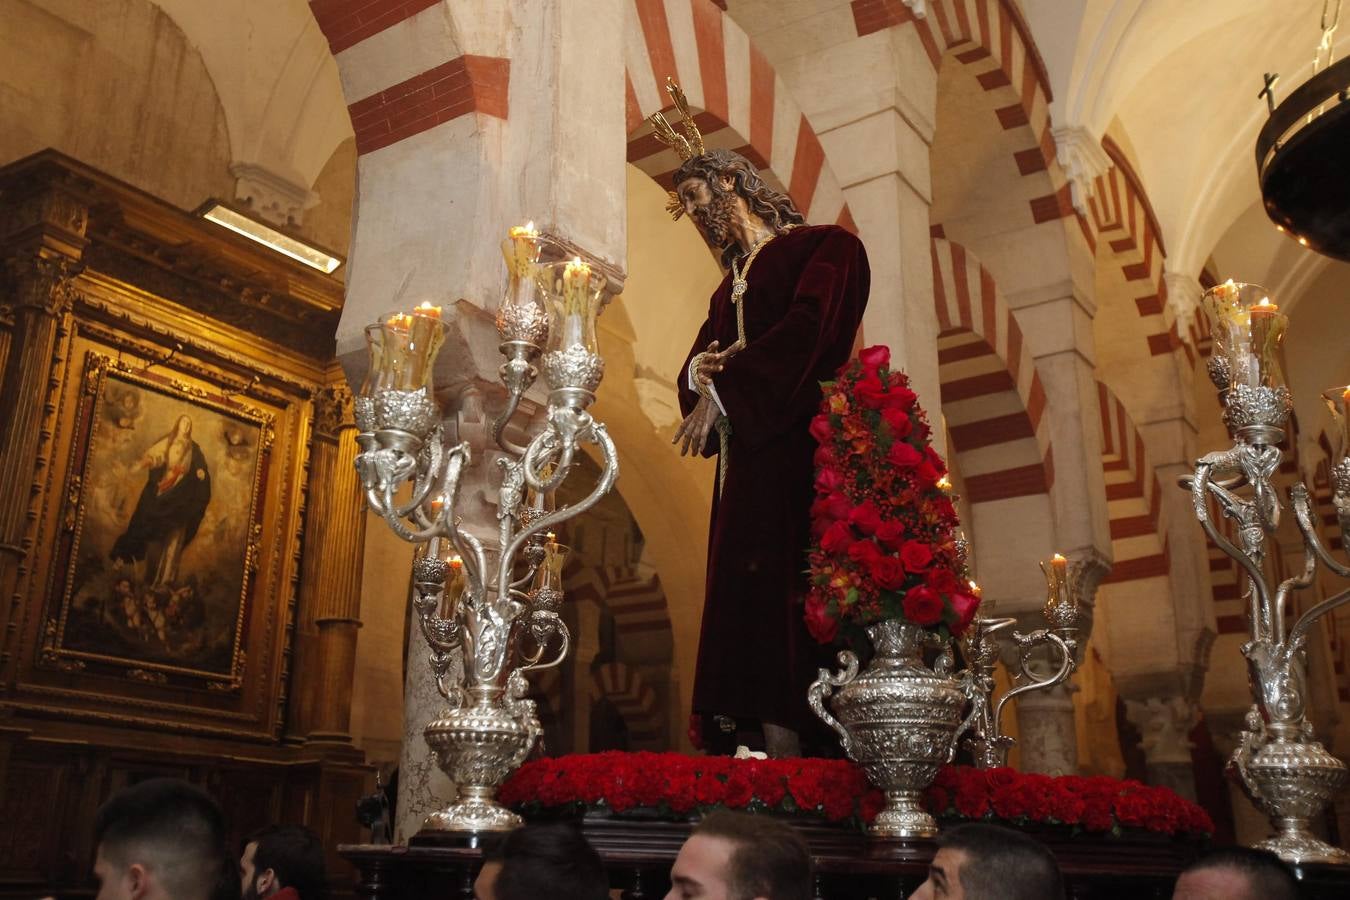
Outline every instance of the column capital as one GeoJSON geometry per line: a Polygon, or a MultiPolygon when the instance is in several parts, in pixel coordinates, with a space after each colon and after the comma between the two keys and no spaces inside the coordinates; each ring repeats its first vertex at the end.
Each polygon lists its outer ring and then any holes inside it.
{"type": "Polygon", "coordinates": [[[314,391],[312,395],[312,401],[314,405],[314,429],[317,434],[337,439],[343,430],[355,428],[353,413],[354,401],[353,393],[345,382],[327,385],[314,391]]]}
{"type": "Polygon", "coordinates": [[[1055,141],[1057,159],[1068,177],[1071,185],[1071,200],[1076,211],[1083,215],[1089,215],[1089,199],[1093,193],[1095,180],[1110,170],[1113,163],[1102,147],[1100,139],[1086,128],[1080,126],[1054,127],[1051,133],[1055,141]]]}
{"type": "Polygon", "coordinates": [[[1167,294],[1167,307],[1173,320],[1177,322],[1179,331],[1184,334],[1192,325],[1199,310],[1204,289],[1196,277],[1188,273],[1177,272],[1165,267],[1163,275],[1167,294]]]}
{"type": "Polygon", "coordinates": [[[1191,761],[1189,733],[1199,719],[1199,710],[1194,702],[1178,695],[1166,697],[1149,697],[1143,700],[1125,700],[1126,716],[1142,735],[1140,746],[1149,765],[1173,763],[1189,765],[1191,761]]]}
{"type": "Polygon", "coordinates": [[[83,264],[66,256],[32,256],[24,254],[10,257],[3,262],[3,278],[8,288],[0,305],[7,306],[12,310],[30,309],[57,318],[70,309],[78,295],[73,285],[73,280],[83,268],[83,264]]]}

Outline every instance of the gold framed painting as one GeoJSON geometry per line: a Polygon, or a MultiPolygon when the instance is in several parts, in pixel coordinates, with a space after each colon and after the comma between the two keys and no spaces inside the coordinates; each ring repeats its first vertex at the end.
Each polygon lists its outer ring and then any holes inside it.
{"type": "Polygon", "coordinates": [[[244,679],[246,621],[255,594],[262,500],[268,483],[274,426],[272,413],[243,400],[210,393],[199,386],[138,371],[110,357],[93,352],[87,355],[67,478],[67,518],[54,559],[50,610],[38,665],[43,668],[121,675],[154,684],[236,691],[244,679]]]}

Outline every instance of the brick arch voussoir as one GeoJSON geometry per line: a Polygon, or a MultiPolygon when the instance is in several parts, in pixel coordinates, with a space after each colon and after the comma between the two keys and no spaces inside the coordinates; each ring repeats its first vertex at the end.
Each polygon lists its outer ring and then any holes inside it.
{"type": "MultiPolygon", "coordinates": [[[[1034,438],[1038,453],[1034,466],[1019,466],[1017,473],[1006,473],[1003,483],[1018,485],[1013,496],[1028,493],[1047,493],[1053,488],[1053,449],[1045,416],[1046,394],[1034,361],[1017,320],[998,289],[992,274],[961,245],[941,238],[933,238],[931,245],[935,306],[941,335],[965,331],[981,339],[1001,365],[981,382],[970,382],[958,388],[949,381],[943,385],[943,403],[980,395],[1007,392],[1016,398],[1016,411],[981,429],[970,428],[970,435],[983,435],[987,447],[991,428],[1002,428],[1009,439],[1034,438]]],[[[952,432],[958,462],[965,442],[960,431],[952,432]]],[[[1008,496],[1008,486],[990,493],[1008,496]]],[[[943,369],[942,350],[939,354],[940,378],[943,369]]]]}
{"type": "Polygon", "coordinates": [[[1123,582],[1168,575],[1170,570],[1165,524],[1161,518],[1161,484],[1148,457],[1144,440],[1125,407],[1105,383],[1098,380],[1097,384],[1108,506],[1115,502],[1109,518],[1113,552],[1113,567],[1103,584],[1123,582]],[[1141,553],[1139,542],[1132,540],[1141,536],[1150,536],[1141,553]],[[1143,513],[1138,512],[1139,503],[1143,505],[1143,513]]]}
{"type": "Polygon", "coordinates": [[[670,190],[670,175],[680,163],[677,156],[653,137],[645,118],[658,111],[669,111],[670,102],[663,87],[670,76],[683,88],[708,146],[736,150],[753,162],[773,187],[790,195],[810,223],[835,223],[856,230],[841,187],[830,168],[821,141],[765,57],[735,21],[710,0],[631,0],[627,8],[625,42],[628,160],[670,190]]]}

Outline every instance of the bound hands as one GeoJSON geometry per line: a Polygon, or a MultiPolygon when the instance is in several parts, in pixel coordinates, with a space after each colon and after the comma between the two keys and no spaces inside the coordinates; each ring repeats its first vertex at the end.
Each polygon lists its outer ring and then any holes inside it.
{"type": "Polygon", "coordinates": [[[707,350],[699,355],[694,362],[693,370],[696,383],[700,388],[700,398],[695,407],[678,428],[671,443],[678,443],[683,439],[680,451],[682,456],[701,452],[722,414],[706,389],[712,384],[712,375],[723,370],[725,361],[734,350],[718,351],[719,343],[713,340],[708,346],[707,350]]]}

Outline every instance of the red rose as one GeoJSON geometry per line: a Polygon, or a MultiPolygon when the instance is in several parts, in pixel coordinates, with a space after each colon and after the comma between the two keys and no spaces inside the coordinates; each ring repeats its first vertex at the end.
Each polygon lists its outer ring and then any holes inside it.
{"type": "Polygon", "coordinates": [[[813,461],[816,466],[832,466],[838,464],[838,458],[833,447],[827,443],[823,443],[816,450],[813,457],[813,461]]]}
{"type": "Polygon", "coordinates": [[[835,638],[838,628],[838,621],[830,615],[826,604],[819,594],[813,591],[807,598],[805,612],[805,621],[808,631],[814,639],[823,644],[831,643],[835,638]]]}
{"type": "Polygon", "coordinates": [[[917,395],[911,390],[901,385],[895,385],[889,393],[887,397],[887,406],[908,411],[914,407],[917,400],[917,395]]]}
{"type": "Polygon", "coordinates": [[[886,403],[886,387],[874,374],[860,380],[855,387],[855,394],[859,401],[864,406],[871,409],[879,409],[886,403]]]}
{"type": "Polygon", "coordinates": [[[851,529],[845,522],[837,521],[827,529],[821,539],[821,548],[828,553],[837,554],[846,552],[854,539],[851,529]]]}
{"type": "Polygon", "coordinates": [[[980,603],[979,599],[970,594],[958,591],[949,595],[954,610],[957,616],[957,622],[952,630],[958,636],[964,632],[974,618],[980,603]]]}
{"type": "Polygon", "coordinates": [[[867,500],[852,509],[848,515],[849,522],[865,534],[874,534],[881,523],[880,514],[876,506],[871,500],[867,500]]]}
{"type": "Polygon", "coordinates": [[[900,549],[900,558],[908,572],[921,572],[932,562],[932,551],[930,546],[922,541],[912,540],[905,542],[900,549]]]}
{"type": "Polygon", "coordinates": [[[892,444],[887,456],[888,461],[901,468],[912,468],[919,465],[923,460],[923,455],[911,445],[904,441],[897,441],[892,444]]]}
{"type": "Polygon", "coordinates": [[[844,483],[844,476],[835,467],[823,467],[817,470],[815,481],[815,487],[818,492],[827,494],[838,490],[844,483]]]}
{"type": "Polygon", "coordinates": [[[905,535],[905,528],[902,522],[892,520],[882,522],[877,528],[875,534],[878,540],[894,549],[900,545],[905,535]]]}
{"type": "Polygon", "coordinates": [[[879,555],[869,563],[869,570],[872,578],[878,587],[887,590],[896,590],[901,587],[905,579],[905,568],[901,560],[895,557],[879,555]]]}
{"type": "Polygon", "coordinates": [[[820,443],[825,443],[833,437],[834,431],[833,427],[827,414],[822,413],[815,416],[811,421],[809,428],[809,433],[820,443]]]}
{"type": "Polygon", "coordinates": [[[836,492],[825,499],[824,507],[826,515],[835,520],[843,520],[847,518],[852,508],[852,504],[844,494],[836,492]]]}
{"type": "Polygon", "coordinates": [[[913,426],[908,413],[898,408],[889,406],[881,410],[881,416],[890,428],[895,438],[902,439],[908,436],[912,432],[913,426]]]}
{"type": "Polygon", "coordinates": [[[875,345],[861,349],[857,357],[864,367],[873,370],[890,364],[890,352],[888,347],[884,345],[875,345]]]}
{"type": "Polygon", "coordinates": [[[926,584],[936,592],[943,595],[950,595],[960,590],[960,585],[954,572],[950,569],[939,566],[929,570],[925,577],[926,584]]]}
{"type": "Polygon", "coordinates": [[[926,626],[937,624],[941,619],[943,612],[943,602],[931,589],[924,585],[920,585],[907,591],[902,604],[905,617],[917,625],[926,626]]]}
{"type": "Polygon", "coordinates": [[[873,561],[882,558],[882,552],[875,542],[869,539],[854,541],[848,548],[848,555],[850,559],[861,564],[870,565],[873,561]]]}

